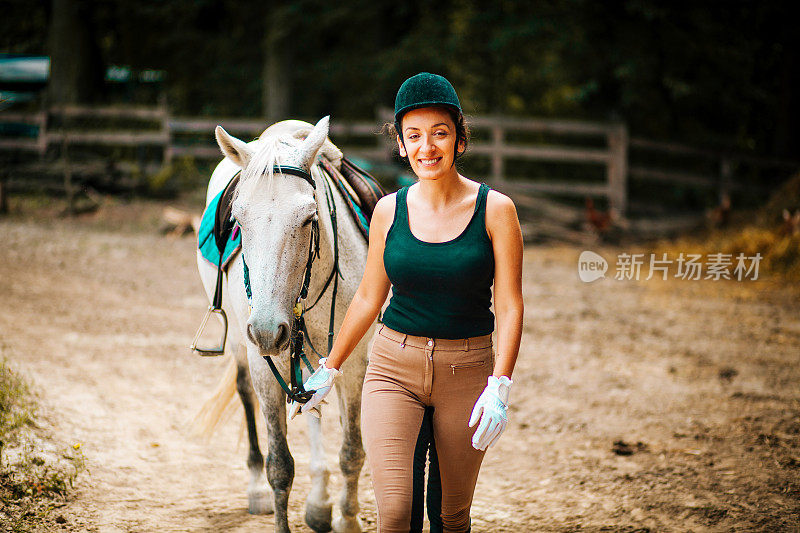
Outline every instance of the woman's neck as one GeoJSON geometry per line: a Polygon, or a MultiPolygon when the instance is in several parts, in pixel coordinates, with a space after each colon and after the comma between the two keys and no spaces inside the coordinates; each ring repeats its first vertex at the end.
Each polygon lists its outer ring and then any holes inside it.
{"type": "Polygon", "coordinates": [[[428,205],[431,209],[438,211],[443,209],[450,205],[456,199],[464,195],[466,186],[463,178],[454,169],[452,172],[436,179],[427,179],[418,181],[419,186],[418,193],[423,202],[428,205]]]}

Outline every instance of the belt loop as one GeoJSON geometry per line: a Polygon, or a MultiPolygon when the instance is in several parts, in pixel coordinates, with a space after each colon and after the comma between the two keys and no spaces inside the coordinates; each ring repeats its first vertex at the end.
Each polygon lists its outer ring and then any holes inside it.
{"type": "Polygon", "coordinates": [[[400,347],[403,348],[405,347],[405,343],[407,338],[407,334],[403,334],[403,340],[401,342],[400,347]]]}
{"type": "Polygon", "coordinates": [[[465,338],[465,351],[469,351],[469,337],[465,338]]]}

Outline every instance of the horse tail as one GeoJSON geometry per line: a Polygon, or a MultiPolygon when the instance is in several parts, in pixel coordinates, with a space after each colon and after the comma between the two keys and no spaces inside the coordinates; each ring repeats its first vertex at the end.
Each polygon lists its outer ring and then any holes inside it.
{"type": "Polygon", "coordinates": [[[232,401],[237,392],[237,362],[235,356],[227,356],[228,361],[223,374],[214,392],[201,407],[191,423],[192,434],[205,439],[209,439],[221,423],[230,419],[236,409],[237,402],[232,401]]]}

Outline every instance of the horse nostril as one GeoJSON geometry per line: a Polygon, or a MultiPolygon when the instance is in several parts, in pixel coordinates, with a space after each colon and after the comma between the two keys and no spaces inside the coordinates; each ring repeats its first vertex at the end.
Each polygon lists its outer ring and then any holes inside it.
{"type": "Polygon", "coordinates": [[[249,339],[254,345],[258,345],[257,339],[256,339],[253,328],[251,324],[248,324],[246,329],[247,335],[249,339]]]}
{"type": "Polygon", "coordinates": [[[281,324],[278,326],[278,330],[276,338],[276,347],[278,350],[282,350],[289,339],[289,327],[285,324],[281,324]]]}

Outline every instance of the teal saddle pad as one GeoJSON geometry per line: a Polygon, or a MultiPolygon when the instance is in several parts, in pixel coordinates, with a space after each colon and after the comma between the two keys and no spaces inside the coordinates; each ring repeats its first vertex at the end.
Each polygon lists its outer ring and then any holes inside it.
{"type": "MultiPolygon", "coordinates": [[[[219,264],[220,258],[220,253],[215,240],[214,233],[214,227],[218,205],[221,198],[225,192],[224,188],[208,205],[204,211],[201,221],[198,237],[199,249],[203,258],[210,262],[215,267],[219,264]]],[[[241,232],[235,229],[227,241],[222,255],[223,259],[222,264],[223,269],[226,269],[230,261],[234,258],[236,253],[241,249],[241,232]]]]}

